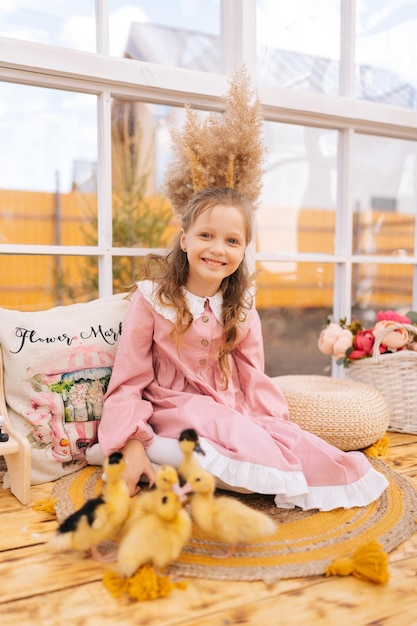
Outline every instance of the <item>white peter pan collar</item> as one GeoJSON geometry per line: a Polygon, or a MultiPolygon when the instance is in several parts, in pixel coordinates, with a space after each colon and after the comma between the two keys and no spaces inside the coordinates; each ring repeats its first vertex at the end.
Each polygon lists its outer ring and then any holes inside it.
{"type": "MultiPolygon", "coordinates": [[[[210,308],[218,321],[222,323],[221,319],[223,297],[220,291],[214,295],[206,298],[195,295],[184,289],[184,293],[187,304],[194,320],[199,318],[204,313],[206,301],[208,301],[210,308]]],[[[144,280],[137,283],[138,288],[146,299],[157,313],[161,314],[164,318],[175,324],[176,314],[174,308],[167,306],[161,306],[156,296],[156,292],[157,284],[150,280],[144,280]]]]}
{"type": "Polygon", "coordinates": [[[204,298],[195,295],[186,290],[185,291],[185,298],[187,302],[189,309],[192,314],[194,319],[196,319],[202,315],[204,311],[207,300],[208,301],[210,308],[218,321],[222,324],[222,316],[221,318],[223,298],[221,291],[217,292],[214,296],[204,298]]]}

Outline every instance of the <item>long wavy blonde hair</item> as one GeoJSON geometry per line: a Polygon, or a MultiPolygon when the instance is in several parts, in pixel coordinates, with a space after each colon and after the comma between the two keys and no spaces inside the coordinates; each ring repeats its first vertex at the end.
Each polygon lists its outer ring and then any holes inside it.
{"type": "MultiPolygon", "coordinates": [[[[176,319],[171,335],[178,345],[180,337],[189,327],[194,320],[185,300],[183,288],[186,284],[189,270],[187,255],[180,246],[181,230],[177,235],[166,255],[150,254],[146,256],[142,271],[142,278],[153,280],[156,284],[156,296],[161,306],[170,306],[176,311],[176,319]]],[[[246,319],[248,311],[252,305],[251,287],[253,283],[253,276],[249,274],[245,257],[235,272],[224,278],[220,287],[223,296],[222,317],[224,341],[218,356],[219,364],[227,388],[230,371],[228,356],[235,346],[238,338],[238,325],[246,319]]],[[[184,232],[188,231],[202,213],[220,204],[235,207],[241,212],[244,222],[246,245],[251,241],[253,230],[253,208],[251,202],[237,190],[230,188],[209,187],[198,191],[190,197],[181,214],[181,225],[184,232]]]]}

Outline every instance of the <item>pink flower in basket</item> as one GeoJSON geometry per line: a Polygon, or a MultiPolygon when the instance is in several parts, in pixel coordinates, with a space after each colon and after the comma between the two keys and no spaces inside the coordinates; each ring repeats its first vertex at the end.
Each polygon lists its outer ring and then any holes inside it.
{"type": "Polygon", "coordinates": [[[364,358],[365,357],[372,356],[373,347],[375,342],[375,337],[371,330],[360,330],[353,338],[353,349],[349,352],[349,357],[351,360],[364,358]]]}
{"type": "Polygon", "coordinates": [[[396,312],[397,311],[388,310],[386,311],[379,311],[377,315],[377,321],[379,322],[385,320],[387,320],[399,323],[412,324],[411,320],[408,316],[402,315],[396,312]]]}
{"type": "Polygon", "coordinates": [[[318,347],[322,353],[333,356],[337,363],[348,367],[350,362],[360,359],[372,357],[376,347],[380,354],[396,352],[405,349],[417,351],[417,313],[412,311],[405,316],[389,309],[388,311],[379,311],[377,315],[377,322],[372,329],[364,329],[361,321],[355,320],[348,324],[343,318],[337,324],[329,319],[325,328],[321,331],[318,342],[318,347]],[[415,332],[411,327],[415,325],[415,332]]]}

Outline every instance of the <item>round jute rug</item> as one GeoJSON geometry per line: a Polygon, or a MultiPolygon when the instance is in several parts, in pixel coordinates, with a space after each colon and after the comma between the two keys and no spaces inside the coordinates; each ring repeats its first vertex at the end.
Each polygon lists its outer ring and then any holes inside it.
{"type": "MultiPolygon", "coordinates": [[[[406,478],[394,471],[379,459],[369,459],[375,468],[383,473],[389,481],[389,486],[379,499],[366,507],[357,507],[350,509],[339,509],[327,512],[276,509],[272,496],[226,494],[231,497],[237,497],[249,506],[267,513],[278,522],[275,534],[259,542],[247,544],[244,548],[239,548],[231,558],[221,559],[211,556],[219,548],[219,544],[202,534],[194,525],[191,538],[173,567],[173,572],[186,577],[197,577],[224,580],[264,580],[267,584],[283,578],[301,577],[324,574],[327,566],[337,557],[350,556],[356,549],[372,540],[377,539],[385,551],[389,552],[417,531],[417,492],[406,478]]],[[[98,495],[102,486],[101,476],[102,470],[95,467],[87,467],[56,482],[52,496],[57,500],[56,511],[59,522],[81,506],[86,499],[98,495]]]]}

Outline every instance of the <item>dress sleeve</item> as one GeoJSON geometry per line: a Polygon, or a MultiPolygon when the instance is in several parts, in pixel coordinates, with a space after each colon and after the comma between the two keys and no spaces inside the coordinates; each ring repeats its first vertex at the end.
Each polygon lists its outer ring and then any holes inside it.
{"type": "Polygon", "coordinates": [[[112,452],[123,448],[128,440],[134,438],[138,439],[144,444],[145,448],[150,445],[154,434],[152,428],[148,423],[153,411],[151,403],[142,397],[142,392],[154,378],[152,351],[154,324],[154,319],[151,306],[138,289],[133,298],[123,321],[121,337],[118,346],[108,389],[105,398],[103,410],[98,431],[98,437],[101,449],[106,456],[112,452]]]}
{"type": "Polygon", "coordinates": [[[234,351],[234,360],[239,376],[240,389],[244,393],[247,404],[251,409],[254,415],[264,415],[288,420],[288,406],[285,398],[271,378],[265,374],[264,365],[264,352],[261,322],[257,311],[254,306],[250,311],[242,329],[242,339],[234,351]]]}
{"type": "Polygon", "coordinates": [[[243,326],[242,339],[235,349],[235,353],[238,362],[245,362],[250,366],[264,373],[264,352],[262,330],[259,315],[254,305],[249,311],[243,326]]]}

